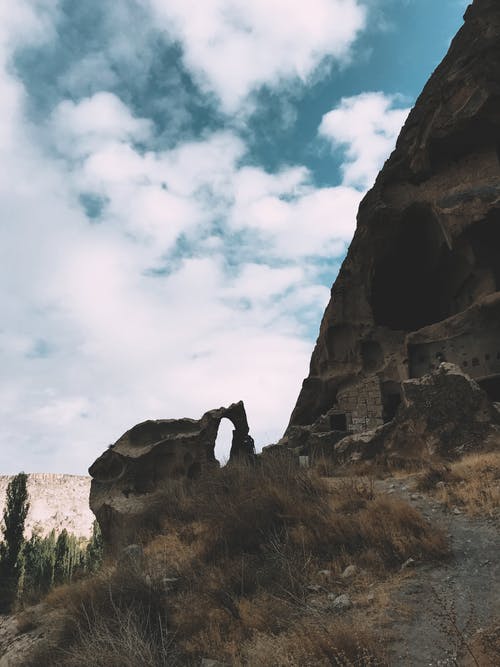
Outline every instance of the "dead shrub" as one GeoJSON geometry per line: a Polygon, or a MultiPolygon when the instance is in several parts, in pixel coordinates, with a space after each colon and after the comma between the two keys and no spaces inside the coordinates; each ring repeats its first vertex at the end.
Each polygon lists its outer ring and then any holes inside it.
{"type": "Polygon", "coordinates": [[[467,455],[460,460],[451,464],[432,467],[418,479],[417,486],[420,490],[434,492],[437,499],[444,503],[449,508],[459,507],[472,516],[497,516],[500,508],[500,453],[491,452],[467,455]]]}
{"type": "Polygon", "coordinates": [[[44,601],[51,609],[64,609],[64,615],[59,616],[58,643],[47,654],[43,651],[35,656],[32,663],[33,667],[71,667],[83,664],[91,664],[97,667],[134,667],[164,664],[154,657],[165,653],[168,647],[165,622],[165,600],[163,588],[159,582],[150,582],[134,568],[108,568],[102,570],[92,578],[69,585],[59,587],[50,592],[44,601]]]}
{"type": "Polygon", "coordinates": [[[285,632],[275,636],[269,633],[256,633],[251,640],[243,645],[235,663],[239,667],[248,667],[255,665],[262,667],[321,667],[335,666],[340,667],[381,667],[388,664],[383,647],[373,634],[363,629],[357,629],[341,621],[330,621],[326,623],[317,623],[295,624],[285,632]]]}
{"type": "Polygon", "coordinates": [[[431,491],[435,489],[437,484],[441,482],[445,483],[453,480],[454,476],[451,471],[451,467],[444,463],[434,463],[417,478],[416,489],[423,492],[431,491]]]}

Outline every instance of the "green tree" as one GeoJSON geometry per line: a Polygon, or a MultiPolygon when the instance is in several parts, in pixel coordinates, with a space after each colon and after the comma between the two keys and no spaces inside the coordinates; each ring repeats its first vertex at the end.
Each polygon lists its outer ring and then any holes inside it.
{"type": "Polygon", "coordinates": [[[6,504],[3,514],[3,523],[2,527],[3,541],[0,545],[0,611],[9,611],[18,595],[24,573],[24,561],[23,554],[25,542],[24,535],[25,522],[29,509],[27,485],[27,475],[22,471],[10,481],[7,488],[6,504]]]}
{"type": "Polygon", "coordinates": [[[26,543],[24,551],[25,571],[24,599],[37,599],[42,595],[48,592],[53,585],[54,581],[55,555],[56,539],[54,529],[48,536],[44,537],[34,532],[30,539],[26,543]]]}
{"type": "Polygon", "coordinates": [[[98,522],[94,519],[92,530],[92,535],[86,549],[86,570],[89,572],[93,572],[97,570],[101,564],[103,557],[103,541],[102,536],[98,522]]]}
{"type": "Polygon", "coordinates": [[[70,544],[69,535],[66,529],[63,529],[57,539],[55,547],[55,557],[54,578],[55,582],[59,584],[65,582],[69,579],[69,575],[71,567],[70,544]]]}

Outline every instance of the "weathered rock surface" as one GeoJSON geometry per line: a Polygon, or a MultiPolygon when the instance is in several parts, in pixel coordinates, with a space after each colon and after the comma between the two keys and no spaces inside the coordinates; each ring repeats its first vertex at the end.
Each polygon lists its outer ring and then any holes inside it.
{"type": "Polygon", "coordinates": [[[386,461],[431,459],[436,455],[447,458],[453,458],[484,446],[500,446],[500,417],[484,390],[454,364],[442,363],[437,370],[418,379],[411,379],[402,383],[403,401],[393,421],[374,430],[348,436],[333,446],[331,456],[341,463],[382,458],[386,461]]]}
{"type": "MultiPolygon", "coordinates": [[[[29,498],[30,506],[25,525],[25,534],[28,539],[34,530],[41,535],[48,535],[53,528],[58,534],[64,529],[80,537],[90,537],[92,532],[92,524],[95,518],[89,507],[90,477],[74,475],[38,473],[28,474],[27,487],[29,498]]],[[[0,476],[0,517],[3,512],[8,484],[13,476],[0,476]]]]}
{"type": "Polygon", "coordinates": [[[356,233],[334,286],[311,361],[309,376],[304,382],[282,444],[300,448],[381,427],[392,420],[404,398],[403,382],[424,376],[445,361],[456,364],[476,380],[493,401],[500,401],[500,3],[496,0],[476,0],[465,12],[465,24],[453,41],[447,56],[432,76],[410,114],[393,153],[359,208],[356,233]]]}
{"type": "Polygon", "coordinates": [[[253,457],[254,448],[243,403],[239,402],[225,408],[214,409],[206,413],[198,421],[190,418],[149,421],[138,424],[124,434],[93,463],[89,470],[92,479],[90,495],[90,506],[100,525],[104,541],[114,550],[135,541],[144,527],[144,522],[161,500],[163,491],[176,480],[196,478],[206,466],[218,465],[214,453],[219,424],[223,418],[229,419],[234,425],[230,462],[236,459],[253,457]]]}
{"type": "Polygon", "coordinates": [[[42,645],[57,641],[58,620],[60,623],[60,612],[50,608],[45,602],[29,608],[17,615],[7,616],[0,615],[0,667],[25,667],[42,645]]]}

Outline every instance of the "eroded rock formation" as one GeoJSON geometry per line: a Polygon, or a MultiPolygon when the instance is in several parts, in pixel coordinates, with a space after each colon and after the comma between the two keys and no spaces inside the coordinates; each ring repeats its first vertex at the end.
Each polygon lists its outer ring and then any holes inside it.
{"type": "Polygon", "coordinates": [[[308,447],[320,442],[333,445],[347,433],[361,433],[392,421],[403,398],[403,383],[436,370],[442,362],[452,362],[477,381],[492,401],[500,401],[500,3],[496,0],[477,0],[466,10],[464,26],[453,41],[447,56],[431,77],[402,130],[396,148],[359,208],[356,233],[334,286],[311,361],[309,376],[304,382],[283,443],[293,447],[308,447]]]}
{"type": "Polygon", "coordinates": [[[254,453],[253,441],[249,434],[249,429],[243,401],[224,408],[215,409],[206,413],[198,420],[188,418],[148,421],[138,424],[124,434],[97,459],[88,470],[92,478],[90,494],[90,506],[99,523],[105,542],[116,549],[135,540],[144,525],[145,517],[150,514],[168,484],[175,480],[197,477],[205,466],[218,465],[214,452],[217,434],[221,420],[226,417],[234,424],[230,460],[252,457],[254,453]]]}

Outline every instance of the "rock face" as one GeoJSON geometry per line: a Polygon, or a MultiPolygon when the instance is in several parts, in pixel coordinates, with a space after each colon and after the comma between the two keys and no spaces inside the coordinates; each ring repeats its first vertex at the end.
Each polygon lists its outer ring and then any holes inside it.
{"type": "Polygon", "coordinates": [[[492,401],[500,401],[500,3],[496,0],[477,0],[466,10],[464,26],[453,41],[447,56],[431,77],[402,130],[396,148],[359,208],[356,233],[334,286],[311,361],[309,376],[304,382],[282,444],[298,448],[327,442],[332,445],[348,433],[362,433],[391,422],[411,385],[402,385],[412,378],[421,378],[447,361],[457,365],[481,386],[492,401]]]}
{"type": "Polygon", "coordinates": [[[437,370],[420,378],[402,382],[403,401],[394,419],[374,430],[350,435],[333,445],[330,453],[337,462],[342,463],[376,459],[382,457],[388,462],[393,462],[431,459],[436,455],[447,458],[453,458],[469,451],[490,445],[500,445],[500,412],[477,383],[453,364],[443,362],[437,370]]]}
{"type": "MultiPolygon", "coordinates": [[[[39,473],[28,475],[27,486],[29,497],[30,507],[25,525],[25,534],[28,540],[34,530],[45,537],[53,529],[58,533],[65,529],[79,537],[90,538],[92,531],[92,525],[95,518],[90,510],[88,501],[90,488],[90,477],[64,474],[53,474],[39,473]]],[[[3,512],[8,484],[13,476],[0,476],[0,517],[3,512]]]]}
{"type": "Polygon", "coordinates": [[[230,461],[252,457],[254,453],[253,439],[249,435],[249,429],[243,402],[238,402],[226,408],[215,409],[206,413],[198,420],[188,418],[150,421],[138,424],[124,434],[88,468],[92,479],[90,495],[90,506],[98,520],[105,542],[114,550],[134,541],[144,526],[145,517],[149,515],[165,489],[172,481],[196,478],[205,466],[218,465],[214,455],[215,443],[220,422],[225,417],[234,424],[230,461]]]}

